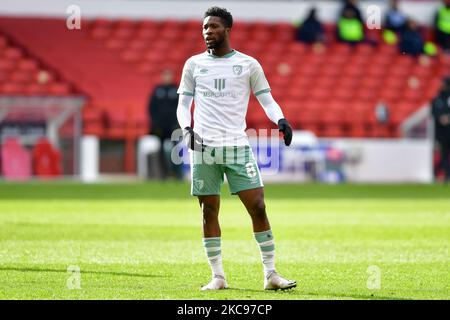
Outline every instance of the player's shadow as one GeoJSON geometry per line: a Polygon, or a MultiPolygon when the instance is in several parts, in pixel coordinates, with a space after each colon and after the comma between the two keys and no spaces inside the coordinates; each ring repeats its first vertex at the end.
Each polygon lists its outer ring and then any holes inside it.
{"type": "Polygon", "coordinates": [[[366,295],[362,294],[349,294],[329,293],[306,293],[303,295],[308,296],[321,296],[321,297],[325,296],[341,298],[350,298],[360,300],[412,300],[414,299],[389,296],[382,296],[374,294],[370,294],[366,295]]]}
{"type": "Polygon", "coordinates": [[[317,299],[323,299],[324,296],[329,297],[343,298],[347,298],[361,300],[414,300],[409,298],[403,298],[388,296],[382,296],[374,294],[370,294],[366,295],[362,294],[343,294],[327,292],[322,293],[302,292],[299,288],[287,290],[276,290],[278,291],[270,290],[262,290],[252,289],[234,288],[230,287],[226,290],[241,292],[243,293],[245,292],[264,293],[272,295],[267,299],[272,299],[276,297],[273,294],[280,295],[275,298],[289,297],[299,300],[303,300],[307,297],[321,297],[317,299]]]}
{"type": "MultiPolygon", "coordinates": [[[[163,275],[158,275],[138,273],[119,272],[103,271],[99,271],[85,270],[81,269],[79,274],[98,274],[107,275],[120,276],[139,277],[150,278],[167,277],[163,275]]],[[[49,272],[62,273],[66,273],[69,271],[62,269],[53,269],[31,268],[27,268],[7,267],[0,267],[0,271],[7,271],[30,272],[49,272]]]]}

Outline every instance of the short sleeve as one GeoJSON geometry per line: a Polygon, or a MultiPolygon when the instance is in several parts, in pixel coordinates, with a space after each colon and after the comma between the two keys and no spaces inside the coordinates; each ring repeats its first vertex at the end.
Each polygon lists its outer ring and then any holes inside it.
{"type": "Polygon", "coordinates": [[[195,83],[193,75],[194,68],[194,64],[192,60],[188,59],[185,64],[183,68],[182,75],[179,87],[177,91],[177,93],[183,95],[194,96],[195,87],[195,83]]]}
{"type": "Polygon", "coordinates": [[[266,78],[262,67],[258,61],[254,60],[252,64],[251,63],[250,83],[252,91],[256,97],[258,95],[266,92],[270,92],[270,87],[266,78]]]}

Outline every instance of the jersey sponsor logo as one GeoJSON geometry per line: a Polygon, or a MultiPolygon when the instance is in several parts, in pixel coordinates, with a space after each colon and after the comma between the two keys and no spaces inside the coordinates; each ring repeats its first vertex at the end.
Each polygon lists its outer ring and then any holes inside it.
{"type": "Polygon", "coordinates": [[[230,97],[235,99],[241,96],[242,94],[238,92],[233,91],[221,92],[206,91],[201,93],[205,97],[213,98],[217,98],[230,97]]]}
{"type": "Polygon", "coordinates": [[[219,91],[223,91],[221,90],[225,89],[225,79],[214,79],[214,88],[219,91]]]}
{"type": "Polygon", "coordinates": [[[240,65],[234,65],[233,67],[233,71],[235,75],[240,75],[242,73],[243,67],[240,65]]]}

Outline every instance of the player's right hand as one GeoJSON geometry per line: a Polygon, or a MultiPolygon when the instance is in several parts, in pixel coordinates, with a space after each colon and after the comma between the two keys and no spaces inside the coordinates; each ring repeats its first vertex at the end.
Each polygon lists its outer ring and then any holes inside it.
{"type": "Polygon", "coordinates": [[[286,146],[288,146],[291,144],[292,138],[292,129],[290,125],[286,119],[284,118],[283,118],[278,121],[278,123],[279,131],[283,133],[284,137],[284,141],[286,146]]]}
{"type": "Polygon", "coordinates": [[[194,132],[193,128],[192,128],[188,126],[183,129],[185,130],[184,137],[185,141],[187,144],[188,148],[195,151],[204,151],[205,147],[203,144],[203,140],[202,139],[198,134],[194,132]]]}

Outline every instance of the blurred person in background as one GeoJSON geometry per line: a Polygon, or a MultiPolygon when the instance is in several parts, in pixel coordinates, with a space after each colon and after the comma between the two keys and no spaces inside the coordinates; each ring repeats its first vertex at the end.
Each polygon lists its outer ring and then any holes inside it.
{"type": "Polygon", "coordinates": [[[356,0],[343,0],[343,6],[340,11],[339,16],[340,17],[344,16],[345,11],[349,10],[353,12],[353,16],[361,22],[361,24],[364,24],[363,17],[361,12],[358,6],[358,1],[356,0]]]}
{"type": "Polygon", "coordinates": [[[441,169],[444,171],[444,178],[446,182],[450,182],[450,77],[446,77],[443,81],[442,87],[437,97],[433,99],[432,104],[432,110],[431,110],[434,121],[435,131],[435,139],[438,144],[440,152],[440,163],[435,171],[436,177],[441,169]]]}
{"type": "Polygon", "coordinates": [[[424,53],[424,46],[425,42],[419,26],[416,21],[412,19],[408,19],[405,26],[403,30],[400,34],[400,39],[399,48],[401,53],[413,56],[418,56],[424,53]]]}
{"type": "Polygon", "coordinates": [[[325,41],[325,34],[323,26],[317,17],[317,12],[316,8],[312,8],[309,13],[306,19],[297,27],[296,34],[296,39],[301,42],[309,44],[322,43],[325,41]]]}
{"type": "Polygon", "coordinates": [[[390,30],[394,32],[400,32],[405,28],[407,20],[407,18],[405,14],[399,10],[399,1],[397,0],[391,0],[390,3],[390,7],[386,13],[385,18],[384,25],[384,29],[390,30]]]}
{"type": "Polygon", "coordinates": [[[438,10],[435,17],[434,21],[434,25],[436,42],[446,51],[450,51],[450,0],[444,0],[442,6],[438,10]]]}
{"type": "Polygon", "coordinates": [[[343,10],[342,14],[339,18],[337,25],[337,37],[340,42],[348,43],[354,45],[365,41],[365,35],[364,24],[358,16],[356,12],[350,7],[345,6],[343,10]]]}
{"type": "Polygon", "coordinates": [[[151,122],[151,127],[150,134],[157,136],[160,140],[161,144],[161,148],[159,154],[159,159],[162,179],[166,179],[171,176],[177,179],[182,179],[182,169],[181,165],[175,165],[171,160],[171,152],[174,144],[171,140],[172,133],[175,129],[179,128],[176,113],[178,102],[177,86],[174,81],[174,75],[173,71],[169,69],[164,69],[161,74],[161,83],[155,87],[151,95],[148,106],[148,112],[151,122]]]}

